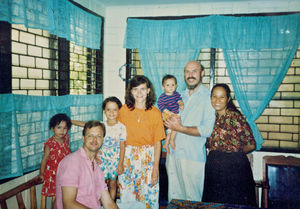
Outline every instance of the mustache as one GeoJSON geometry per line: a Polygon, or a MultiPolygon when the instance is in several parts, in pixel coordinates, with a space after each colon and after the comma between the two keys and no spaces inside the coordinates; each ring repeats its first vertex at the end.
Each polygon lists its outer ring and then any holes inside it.
{"type": "Polygon", "coordinates": [[[187,79],[197,79],[194,77],[187,77],[187,79]]]}

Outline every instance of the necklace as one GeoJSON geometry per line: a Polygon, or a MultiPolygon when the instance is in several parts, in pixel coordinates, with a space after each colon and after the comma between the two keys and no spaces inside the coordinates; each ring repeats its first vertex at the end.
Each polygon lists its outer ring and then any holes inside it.
{"type": "Polygon", "coordinates": [[[141,121],[141,116],[136,112],[138,111],[135,111],[136,119],[137,117],[137,122],[140,123],[141,121]]]}
{"type": "Polygon", "coordinates": [[[137,122],[140,123],[141,122],[141,118],[137,113],[136,111],[135,113],[137,118],[137,122]]]}

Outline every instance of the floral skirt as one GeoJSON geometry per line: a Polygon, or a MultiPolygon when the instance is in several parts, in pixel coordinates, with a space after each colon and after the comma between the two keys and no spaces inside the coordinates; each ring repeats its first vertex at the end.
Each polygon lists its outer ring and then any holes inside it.
{"type": "Polygon", "coordinates": [[[101,151],[100,158],[102,162],[100,165],[101,169],[105,175],[105,179],[114,179],[118,176],[117,169],[119,162],[119,157],[120,149],[119,147],[115,147],[113,148],[107,148],[101,149],[101,151]]]}
{"type": "Polygon", "coordinates": [[[119,178],[120,196],[121,203],[134,201],[143,202],[146,204],[146,208],[158,208],[159,206],[158,197],[159,199],[159,182],[151,188],[151,178],[153,166],[154,156],[154,147],[150,145],[140,146],[133,146],[127,145],[125,149],[124,166],[124,173],[117,178],[119,178]]]}

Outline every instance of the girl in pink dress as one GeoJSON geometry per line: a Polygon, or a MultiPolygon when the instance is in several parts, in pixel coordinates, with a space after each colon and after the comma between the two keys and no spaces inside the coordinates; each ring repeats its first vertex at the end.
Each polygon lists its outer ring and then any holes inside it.
{"type": "Polygon", "coordinates": [[[50,119],[49,126],[53,132],[53,136],[48,139],[44,144],[44,152],[40,168],[40,176],[44,181],[42,189],[41,208],[45,208],[46,197],[52,197],[52,208],[55,208],[54,204],[56,192],[56,173],[58,165],[63,158],[67,155],[71,153],[69,146],[69,136],[68,131],[71,127],[71,121],[69,117],[65,114],[56,114],[50,119]]]}

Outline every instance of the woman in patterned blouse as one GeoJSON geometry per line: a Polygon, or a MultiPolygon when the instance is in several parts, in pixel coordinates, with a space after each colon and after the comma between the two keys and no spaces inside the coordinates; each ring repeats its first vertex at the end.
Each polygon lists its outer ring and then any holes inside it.
{"type": "Polygon", "coordinates": [[[207,202],[229,203],[243,205],[249,205],[256,206],[255,193],[255,185],[249,161],[246,154],[254,150],[256,146],[256,144],[249,125],[246,120],[234,104],[230,95],[230,88],[225,84],[216,84],[213,88],[211,94],[211,101],[212,105],[216,111],[216,119],[212,135],[207,140],[207,148],[210,150],[207,159],[205,167],[205,179],[203,197],[202,201],[207,202]]]}

